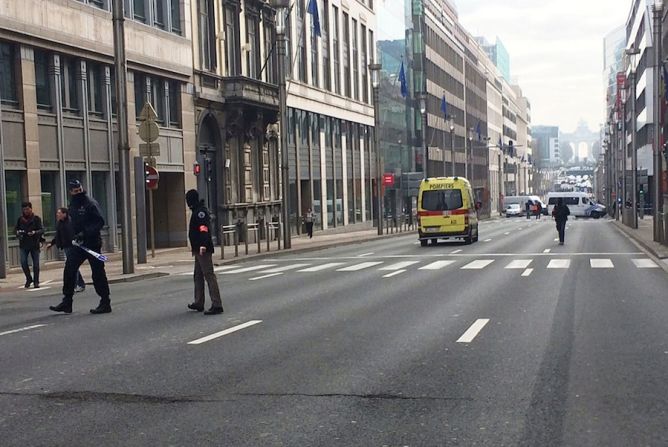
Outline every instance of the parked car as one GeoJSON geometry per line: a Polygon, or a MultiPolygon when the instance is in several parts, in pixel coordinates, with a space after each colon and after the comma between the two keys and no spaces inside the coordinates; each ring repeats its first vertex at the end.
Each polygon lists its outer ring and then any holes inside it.
{"type": "Polygon", "coordinates": [[[505,214],[507,218],[511,217],[512,216],[516,216],[520,217],[522,214],[522,209],[521,209],[519,204],[515,203],[506,206],[505,210],[505,214]]]}

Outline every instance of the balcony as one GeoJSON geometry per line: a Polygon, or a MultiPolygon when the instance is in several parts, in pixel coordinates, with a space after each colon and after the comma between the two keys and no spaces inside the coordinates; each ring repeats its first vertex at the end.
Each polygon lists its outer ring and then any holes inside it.
{"type": "Polygon", "coordinates": [[[272,109],[277,111],[279,107],[279,100],[278,85],[270,84],[251,78],[240,76],[233,77],[227,77],[223,78],[223,87],[222,91],[226,104],[233,104],[253,105],[259,107],[272,109]]]}

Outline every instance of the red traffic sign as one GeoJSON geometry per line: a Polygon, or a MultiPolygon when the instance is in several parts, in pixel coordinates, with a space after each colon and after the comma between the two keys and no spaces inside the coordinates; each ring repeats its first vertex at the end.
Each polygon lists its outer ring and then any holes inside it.
{"type": "Polygon", "coordinates": [[[153,190],[158,188],[159,174],[157,169],[145,163],[145,177],[146,185],[147,189],[153,190]]]}
{"type": "Polygon", "coordinates": [[[391,186],[394,185],[394,174],[384,174],[383,177],[383,185],[387,186],[391,186]]]}

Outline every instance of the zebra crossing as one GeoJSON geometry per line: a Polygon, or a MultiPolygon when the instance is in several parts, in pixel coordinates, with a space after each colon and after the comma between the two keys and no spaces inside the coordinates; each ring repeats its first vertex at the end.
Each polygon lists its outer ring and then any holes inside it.
{"type": "Polygon", "coordinates": [[[561,271],[573,268],[589,268],[593,270],[611,270],[616,268],[659,269],[659,265],[650,258],[618,257],[614,259],[599,257],[591,257],[585,261],[575,262],[569,257],[556,257],[548,260],[543,257],[534,258],[530,256],[518,255],[517,259],[500,258],[494,259],[490,258],[475,259],[465,258],[438,260],[427,259],[399,261],[393,260],[361,260],[342,259],[335,262],[311,263],[302,261],[280,265],[276,263],[265,263],[251,266],[243,265],[217,267],[215,272],[221,275],[229,275],[248,274],[255,280],[279,276],[285,274],[302,274],[328,272],[352,273],[373,270],[377,271],[385,278],[392,278],[409,271],[437,271],[449,268],[478,271],[494,266],[500,266],[506,270],[513,271],[522,270],[521,276],[525,277],[542,268],[548,271],[561,271]]]}

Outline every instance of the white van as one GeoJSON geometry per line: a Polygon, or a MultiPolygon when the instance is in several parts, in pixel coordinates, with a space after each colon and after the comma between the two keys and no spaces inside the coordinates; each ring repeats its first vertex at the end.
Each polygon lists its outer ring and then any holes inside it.
{"type": "Polygon", "coordinates": [[[584,192],[577,192],[568,191],[564,192],[548,192],[547,196],[548,206],[548,215],[551,215],[554,208],[559,198],[563,199],[564,204],[568,206],[571,216],[580,217],[589,217],[592,209],[595,204],[596,203],[591,201],[591,194],[584,192]]]}

